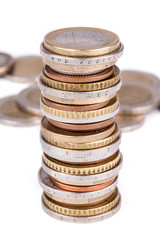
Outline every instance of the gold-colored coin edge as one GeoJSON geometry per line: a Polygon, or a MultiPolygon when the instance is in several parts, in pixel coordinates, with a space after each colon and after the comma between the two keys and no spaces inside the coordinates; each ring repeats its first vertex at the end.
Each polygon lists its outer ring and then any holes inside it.
{"type": "Polygon", "coordinates": [[[50,168],[58,172],[70,175],[76,175],[80,176],[97,174],[105,172],[115,167],[119,163],[121,158],[121,154],[119,150],[116,158],[108,162],[108,158],[107,160],[100,163],[87,165],[83,165],[79,166],[80,165],[74,165],[63,163],[52,158],[52,160],[49,159],[46,154],[43,153],[43,154],[42,158],[44,163],[50,168]]]}
{"type": "Polygon", "coordinates": [[[71,207],[63,206],[60,202],[60,204],[55,201],[47,196],[43,192],[42,198],[47,207],[53,211],[66,216],[78,217],[82,217],[93,216],[99,215],[107,212],[116,206],[118,203],[120,199],[120,195],[117,189],[116,189],[114,193],[103,202],[103,203],[95,205],[91,207],[71,207]]]}
{"type": "Polygon", "coordinates": [[[114,76],[111,77],[105,80],[92,83],[85,83],[81,84],[75,83],[68,83],[62,82],[55,80],[52,79],[47,77],[42,71],[42,73],[40,77],[43,83],[52,88],[64,91],[78,92],[82,92],[85,91],[85,92],[101,90],[111,87],[117,83],[120,79],[120,72],[118,68],[116,67],[115,73],[114,76]]]}
{"type": "Polygon", "coordinates": [[[119,99],[117,94],[116,97],[113,98],[112,101],[111,105],[102,108],[97,110],[91,111],[80,112],[70,111],[66,111],[53,108],[49,107],[43,103],[42,98],[40,101],[41,109],[42,107],[43,111],[54,116],[63,118],[74,119],[87,119],[99,117],[110,113],[116,110],[119,104],[119,99]]]}

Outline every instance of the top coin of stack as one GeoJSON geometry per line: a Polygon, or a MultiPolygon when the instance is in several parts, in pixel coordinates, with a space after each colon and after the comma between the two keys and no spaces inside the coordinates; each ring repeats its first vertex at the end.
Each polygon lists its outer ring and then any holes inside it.
{"type": "Polygon", "coordinates": [[[116,187],[118,174],[122,164],[122,156],[119,151],[119,147],[121,136],[120,130],[115,122],[115,116],[118,112],[119,108],[119,101],[116,93],[120,89],[122,82],[119,68],[114,65],[123,53],[123,46],[117,35],[109,31],[95,28],[68,28],[58,30],[51,32],[45,36],[44,41],[41,45],[41,52],[45,66],[39,79],[39,85],[41,92],[41,111],[44,116],[41,123],[41,138],[42,148],[44,152],[42,159],[42,168],[39,173],[39,180],[44,192],[42,201],[44,210],[52,216],[59,219],[77,222],[89,222],[107,218],[117,212],[120,206],[120,195],[116,187]]]}

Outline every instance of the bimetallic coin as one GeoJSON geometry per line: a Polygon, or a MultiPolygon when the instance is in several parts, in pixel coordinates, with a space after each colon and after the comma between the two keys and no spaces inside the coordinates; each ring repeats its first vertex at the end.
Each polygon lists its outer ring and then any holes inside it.
{"type": "Polygon", "coordinates": [[[37,78],[41,72],[42,69],[44,65],[43,66],[42,58],[39,56],[23,56],[25,57],[20,57],[16,58],[11,72],[7,75],[6,76],[7,79],[13,81],[23,83],[35,83],[37,82],[37,78]]]}
{"type": "Polygon", "coordinates": [[[9,72],[14,62],[13,58],[9,55],[5,53],[0,52],[0,76],[2,76],[6,74],[8,72],[9,72]]]}
{"type": "Polygon", "coordinates": [[[38,173],[38,176],[39,182],[41,186],[45,193],[50,194],[50,196],[56,200],[57,200],[60,202],[68,203],[77,204],[81,203],[82,204],[92,203],[96,201],[98,200],[96,199],[104,199],[111,194],[117,185],[118,178],[116,178],[114,182],[105,188],[104,188],[100,190],[88,192],[71,192],[65,191],[55,186],[51,180],[50,181],[50,176],[41,168],[38,173]]]}
{"type": "Polygon", "coordinates": [[[99,73],[112,66],[116,63],[118,59],[122,56],[124,48],[122,42],[118,49],[110,54],[96,57],[82,58],[76,58],[59,55],[49,52],[43,47],[43,43],[42,42],[41,49],[41,53],[43,57],[43,60],[46,65],[50,66],[50,68],[57,72],[59,72],[63,74],[74,75],[87,75],[99,73]]]}
{"type": "Polygon", "coordinates": [[[42,200],[42,207],[45,212],[50,216],[58,220],[74,223],[91,223],[104,220],[113,216],[118,212],[121,206],[121,196],[119,200],[119,201],[115,207],[114,207],[109,211],[103,214],[95,215],[97,216],[85,217],[72,217],[63,215],[55,212],[48,208],[42,200]]]}
{"type": "Polygon", "coordinates": [[[81,84],[77,83],[68,83],[62,82],[49,78],[45,75],[43,71],[42,70],[41,78],[42,82],[48,86],[52,88],[64,91],[79,92],[86,92],[102,90],[113,86],[119,82],[121,76],[120,75],[120,71],[118,67],[116,66],[114,66],[113,75],[108,78],[102,81],[95,82],[91,83],[85,83],[81,84]]]}
{"type": "Polygon", "coordinates": [[[119,146],[121,141],[121,134],[118,139],[111,144],[107,145],[107,146],[96,149],[86,150],[78,150],[64,149],[50,144],[41,136],[40,138],[41,142],[42,148],[44,152],[45,153],[49,156],[58,160],[60,160],[66,162],[80,163],[85,162],[93,162],[101,160],[111,156],[118,151],[119,146]]]}
{"type": "Polygon", "coordinates": [[[59,81],[71,83],[87,83],[99,81],[106,79],[112,75],[113,73],[113,67],[107,68],[105,70],[95,74],[89,75],[74,75],[76,76],[71,75],[61,74],[57,72],[52,69],[47,65],[44,67],[44,71],[45,75],[52,79],[59,81]]]}
{"type": "Polygon", "coordinates": [[[107,54],[114,51],[115,50],[119,47],[120,43],[119,37],[114,33],[107,30],[95,28],[81,27],[75,27],[73,28],[66,28],[53,31],[47,34],[44,39],[44,46],[48,49],[53,52],[61,55],[72,56],[80,57],[93,56],[97,56],[107,54]]]}
{"type": "Polygon", "coordinates": [[[28,114],[19,109],[17,103],[17,96],[12,96],[8,97],[0,99],[0,123],[13,126],[29,126],[36,125],[40,124],[40,117],[34,115],[28,114]]]}
{"type": "Polygon", "coordinates": [[[121,158],[117,165],[113,168],[107,171],[104,171],[104,172],[91,175],[71,175],[64,173],[59,172],[54,170],[49,167],[42,161],[42,167],[44,170],[46,172],[54,179],[60,182],[68,185],[79,186],[89,186],[101,184],[116,178],[122,166],[122,161],[123,163],[122,156],[121,154],[121,158]]]}
{"type": "Polygon", "coordinates": [[[36,87],[30,87],[23,90],[18,94],[17,99],[17,103],[20,108],[24,111],[30,113],[34,114],[32,115],[37,115],[41,116],[40,107],[40,90],[36,87]]]}
{"type": "Polygon", "coordinates": [[[143,115],[131,115],[121,114],[123,115],[118,114],[116,117],[116,121],[118,124],[122,132],[129,132],[135,130],[139,128],[143,125],[145,120],[145,116],[143,115]]]}
{"type": "Polygon", "coordinates": [[[151,74],[143,72],[133,71],[122,71],[122,75],[123,83],[121,90],[119,91],[119,95],[121,107],[120,110],[120,114],[125,114],[129,115],[131,114],[135,115],[139,114],[142,115],[150,111],[155,108],[159,105],[160,97],[160,93],[159,89],[160,83],[160,79],[157,77],[151,74]]]}
{"type": "Polygon", "coordinates": [[[84,217],[95,216],[107,212],[113,208],[117,205],[120,199],[120,195],[117,189],[117,187],[114,192],[106,199],[101,203],[97,204],[96,204],[93,206],[79,206],[79,207],[72,205],[73,206],[68,206],[65,204],[60,203],[53,200],[43,193],[43,198],[42,196],[43,201],[47,207],[49,207],[51,210],[63,215],[67,216],[78,217],[84,217]]]}
{"type": "Polygon", "coordinates": [[[80,92],[74,92],[64,91],[56,89],[54,89],[45,85],[39,77],[38,84],[39,82],[39,87],[43,96],[52,101],[53,101],[64,104],[75,105],[84,105],[97,103],[106,101],[107,100],[111,99],[112,96],[116,94],[119,90],[122,84],[122,80],[120,79],[116,84],[111,87],[104,89],[100,91],[80,92]]]}
{"type": "Polygon", "coordinates": [[[97,174],[107,171],[113,168],[118,164],[121,159],[121,155],[119,149],[116,153],[109,157],[103,160],[92,163],[88,163],[75,165],[76,164],[62,162],[58,160],[52,158],[48,156],[44,153],[42,158],[44,163],[50,168],[54,170],[65,174],[82,176],[86,175],[90,175],[97,174]]]}
{"type": "Polygon", "coordinates": [[[68,123],[73,123],[80,124],[104,121],[105,120],[111,118],[115,116],[119,110],[119,103],[117,95],[116,97],[110,100],[108,104],[104,107],[100,109],[91,111],[79,112],[65,111],[52,108],[44,104],[42,100],[40,102],[41,111],[43,115],[50,119],[54,119],[52,120],[68,123]]]}
{"type": "Polygon", "coordinates": [[[64,130],[78,132],[84,132],[97,131],[102,129],[107,128],[115,122],[115,117],[113,117],[111,118],[97,123],[87,124],[72,124],[64,123],[57,121],[49,119],[48,120],[52,125],[62,129],[64,130]]]}

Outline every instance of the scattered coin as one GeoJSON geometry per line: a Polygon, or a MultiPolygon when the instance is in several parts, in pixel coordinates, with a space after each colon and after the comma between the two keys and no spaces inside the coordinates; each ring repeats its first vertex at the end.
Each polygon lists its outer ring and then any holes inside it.
{"type": "Polygon", "coordinates": [[[0,99],[0,123],[2,123],[6,125],[15,126],[30,126],[40,124],[40,118],[30,114],[28,114],[19,109],[16,101],[17,97],[15,96],[9,96],[11,97],[7,97],[0,99]]]}
{"type": "Polygon", "coordinates": [[[42,58],[39,56],[22,56],[24,57],[19,57],[15,59],[15,63],[14,64],[11,72],[7,75],[6,76],[7,79],[15,82],[26,83],[32,83],[30,84],[37,82],[37,78],[41,71],[43,67],[43,65],[42,58]]]}
{"type": "Polygon", "coordinates": [[[20,92],[17,97],[17,103],[20,108],[24,111],[32,114],[41,116],[40,105],[40,89],[39,91],[38,87],[29,87],[20,92]]]}
{"type": "Polygon", "coordinates": [[[127,132],[135,130],[139,128],[143,125],[145,120],[145,116],[143,115],[129,115],[121,114],[123,115],[118,114],[116,117],[116,120],[122,132],[127,132]]]}
{"type": "Polygon", "coordinates": [[[122,87],[119,92],[120,104],[121,104],[120,113],[121,114],[131,114],[135,115],[139,114],[141,115],[146,113],[157,107],[159,105],[160,97],[160,90],[159,92],[160,84],[160,79],[157,77],[151,74],[143,72],[133,71],[122,71],[121,76],[122,74],[123,83],[122,87]]]}
{"type": "Polygon", "coordinates": [[[0,76],[2,76],[6,74],[11,68],[14,62],[13,58],[8,54],[0,52],[0,76]]]}

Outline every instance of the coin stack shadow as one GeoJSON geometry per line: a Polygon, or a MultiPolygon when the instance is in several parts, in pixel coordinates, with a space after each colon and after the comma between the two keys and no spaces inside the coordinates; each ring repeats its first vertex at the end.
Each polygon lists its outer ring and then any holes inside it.
{"type": "MultiPolygon", "coordinates": [[[[122,165],[122,156],[119,150],[121,138],[120,130],[115,120],[115,116],[118,112],[119,108],[119,101],[117,96],[117,92],[121,86],[120,69],[114,65],[123,52],[123,45],[119,40],[116,49],[100,56],[91,55],[84,58],[78,56],[72,57],[56,53],[46,45],[46,37],[41,46],[41,51],[44,63],[46,64],[39,79],[39,87],[41,91],[41,111],[44,116],[41,123],[41,142],[43,151],[42,162],[42,167],[39,171],[39,182],[43,189],[42,202],[42,206],[46,213],[57,219],[73,222],[93,222],[105,219],[113,215],[120,209],[121,199],[117,186],[118,173],[122,165]],[[82,61],[88,62],[88,66],[82,65],[82,61]]],[[[105,35],[112,33],[104,30],[105,35]]],[[[85,33],[86,28],[82,29],[85,33]]]]}

